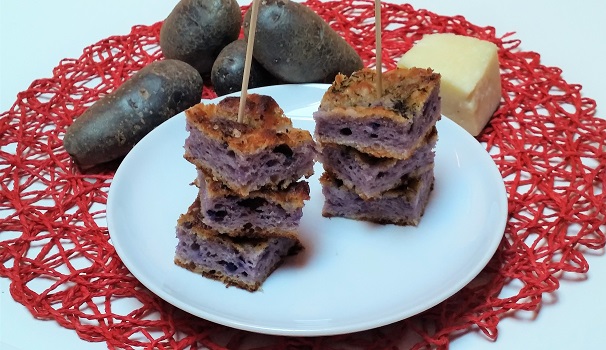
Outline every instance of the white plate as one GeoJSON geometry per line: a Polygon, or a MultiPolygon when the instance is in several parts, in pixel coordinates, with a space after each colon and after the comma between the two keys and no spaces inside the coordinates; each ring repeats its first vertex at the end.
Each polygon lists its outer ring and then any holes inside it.
{"type": "MultiPolygon", "coordinates": [[[[268,278],[259,292],[251,293],[201,277],[173,264],[176,220],[193,201],[198,191],[190,184],[197,174],[194,167],[182,158],[185,137],[184,115],[180,114],[161,125],[142,140],[125,158],[116,173],[110,188],[107,211],[109,233],[118,254],[134,276],[161,298],[190,313],[205,319],[236,328],[267,334],[307,336],[340,334],[373,328],[401,320],[430,308],[457,292],[477,275],[493,255],[501,240],[506,222],[507,200],[502,178],[491,158],[478,142],[449,119],[444,118],[438,123],[439,139],[436,149],[435,187],[419,227],[383,226],[339,218],[328,219],[321,216],[323,197],[318,180],[322,164],[315,164],[316,175],[310,178],[311,200],[306,203],[300,229],[305,251],[291,258],[268,278]]],[[[327,84],[277,86],[255,89],[259,93],[273,96],[297,127],[313,130],[314,124],[311,114],[316,109],[327,84]]]]}

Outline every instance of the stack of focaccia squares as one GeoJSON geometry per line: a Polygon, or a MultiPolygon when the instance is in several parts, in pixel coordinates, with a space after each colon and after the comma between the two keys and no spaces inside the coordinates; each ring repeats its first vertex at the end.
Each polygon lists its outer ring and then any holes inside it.
{"type": "Polygon", "coordinates": [[[350,76],[338,75],[332,85],[323,96],[320,106],[314,114],[316,124],[315,137],[320,149],[320,159],[325,170],[320,179],[325,200],[322,214],[327,217],[342,217],[379,223],[392,223],[398,225],[419,225],[433,187],[435,154],[434,150],[438,137],[436,122],[441,118],[440,89],[440,75],[429,69],[412,68],[391,70],[382,74],[382,90],[380,95],[377,90],[377,75],[375,70],[365,69],[355,72],[350,76]]]}
{"type": "Polygon", "coordinates": [[[179,218],[177,226],[178,243],[175,258],[176,264],[207,277],[251,291],[257,290],[266,279],[282,262],[286,256],[295,254],[303,248],[297,232],[305,200],[309,200],[309,184],[304,178],[312,175],[316,154],[316,147],[309,131],[294,128],[274,99],[265,95],[251,94],[247,98],[242,121],[237,121],[240,97],[227,97],[217,104],[199,104],[186,111],[186,128],[189,133],[185,143],[185,158],[196,167],[198,176],[194,182],[199,189],[197,197],[186,213],[179,218]]]}

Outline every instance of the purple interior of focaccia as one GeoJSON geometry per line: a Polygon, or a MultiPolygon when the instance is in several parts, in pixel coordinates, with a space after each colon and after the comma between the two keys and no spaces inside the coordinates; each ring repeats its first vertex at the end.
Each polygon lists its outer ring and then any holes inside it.
{"type": "MultiPolygon", "coordinates": [[[[408,156],[403,156],[403,150],[412,149],[440,118],[440,102],[438,89],[434,89],[427,101],[421,113],[409,119],[402,118],[402,122],[379,116],[366,116],[362,118],[354,118],[346,113],[352,109],[346,109],[341,112],[324,111],[320,110],[314,113],[314,118],[316,122],[315,133],[316,140],[321,143],[333,143],[353,147],[368,154],[370,148],[382,152],[387,153],[383,156],[402,159],[408,156]]],[[[396,103],[385,108],[406,108],[396,103]]]]}
{"type": "Polygon", "coordinates": [[[234,238],[222,235],[220,239],[208,239],[191,232],[191,228],[187,223],[177,228],[178,244],[176,248],[176,257],[189,264],[194,264],[197,269],[211,275],[251,286],[264,281],[267,277],[288,254],[295,244],[295,240],[287,238],[268,238],[264,239],[234,238]]]}
{"type": "Polygon", "coordinates": [[[324,144],[320,158],[325,170],[329,172],[342,181],[346,187],[353,190],[363,198],[371,198],[379,196],[384,192],[399,186],[409,175],[426,171],[433,167],[435,157],[434,148],[435,139],[417,149],[410,158],[402,160],[390,158],[378,158],[360,152],[351,147],[332,144],[324,144]]]}
{"type": "Polygon", "coordinates": [[[285,144],[277,146],[272,149],[264,149],[252,154],[239,154],[229,149],[226,144],[219,141],[207,138],[197,129],[188,125],[186,130],[190,133],[185,142],[186,156],[193,157],[196,165],[210,172],[227,186],[235,191],[247,193],[268,185],[283,187],[299,179],[303,176],[310,176],[313,172],[315,153],[315,147],[312,140],[297,147],[292,148],[285,144]]]}
{"type": "Polygon", "coordinates": [[[381,223],[392,223],[400,225],[417,225],[423,213],[433,186],[433,170],[409,180],[409,185],[403,185],[401,189],[388,192],[382,197],[365,200],[352,191],[348,189],[338,180],[323,182],[322,191],[325,197],[325,201],[323,209],[323,215],[329,217],[335,216],[381,223]]]}
{"type": "Polygon", "coordinates": [[[216,198],[209,198],[206,194],[206,186],[200,186],[199,196],[201,204],[201,209],[203,213],[203,222],[207,225],[221,233],[269,231],[293,231],[297,229],[303,212],[303,207],[286,209],[278,204],[261,197],[242,197],[234,195],[230,195],[216,198]]]}

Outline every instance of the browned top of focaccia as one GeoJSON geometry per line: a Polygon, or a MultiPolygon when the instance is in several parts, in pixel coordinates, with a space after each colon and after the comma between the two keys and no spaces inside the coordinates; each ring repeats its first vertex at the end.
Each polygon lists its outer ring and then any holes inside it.
{"type": "Polygon", "coordinates": [[[284,115],[283,111],[272,97],[258,94],[250,94],[247,98],[242,122],[237,121],[240,97],[228,97],[216,104],[208,104],[200,103],[186,110],[185,114],[188,123],[210,138],[227,143],[229,148],[243,153],[255,153],[256,151],[282,144],[292,147],[296,147],[304,143],[312,142],[310,131],[294,128],[290,119],[284,115]]]}
{"type": "Polygon", "coordinates": [[[382,73],[382,92],[381,96],[377,93],[376,84],[377,75],[374,69],[365,68],[353,73],[349,77],[341,74],[337,75],[334,82],[324,95],[319,108],[322,111],[333,111],[337,109],[355,109],[359,118],[365,115],[382,116],[402,121],[402,117],[409,119],[421,113],[425,103],[436,89],[439,89],[441,77],[439,73],[434,73],[432,69],[410,68],[411,69],[399,68],[382,73]]]}
{"type": "Polygon", "coordinates": [[[246,251],[250,253],[263,251],[268,246],[270,238],[285,238],[292,239],[295,243],[291,253],[294,254],[303,248],[296,231],[277,231],[270,233],[257,232],[244,234],[222,234],[203,223],[203,212],[202,212],[199,198],[195,198],[197,199],[191,204],[186,213],[180,215],[177,221],[177,226],[187,229],[192,233],[207,241],[214,241],[230,247],[238,252],[242,252],[246,251]]]}
{"type": "MultiPolygon", "coordinates": [[[[309,193],[310,189],[308,182],[304,181],[301,181],[290,184],[287,188],[281,189],[267,189],[263,188],[249,193],[246,198],[262,198],[272,203],[276,203],[284,208],[289,209],[302,208],[304,205],[304,201],[310,199],[309,193]]],[[[203,178],[198,178],[195,182],[197,186],[205,186],[207,196],[211,198],[217,198],[231,196],[238,196],[223,183],[213,178],[207,171],[199,170],[203,174],[203,178]]]]}

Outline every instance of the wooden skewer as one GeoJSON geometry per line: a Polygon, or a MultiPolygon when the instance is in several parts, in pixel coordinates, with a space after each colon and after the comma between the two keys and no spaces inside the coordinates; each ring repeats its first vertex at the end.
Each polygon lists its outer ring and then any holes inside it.
{"type": "Polygon", "coordinates": [[[376,59],[376,73],[377,77],[376,82],[376,87],[379,98],[382,96],[382,61],[381,26],[381,4],[380,0],[375,0],[375,37],[376,45],[375,43],[376,59]]]}
{"type": "Polygon", "coordinates": [[[243,116],[247,98],[247,90],[250,76],[250,72],[252,60],[252,56],[254,44],[259,5],[260,5],[260,0],[253,0],[250,21],[247,44],[244,69],[243,76],[240,101],[237,120],[239,123],[243,122],[243,116]]]}

